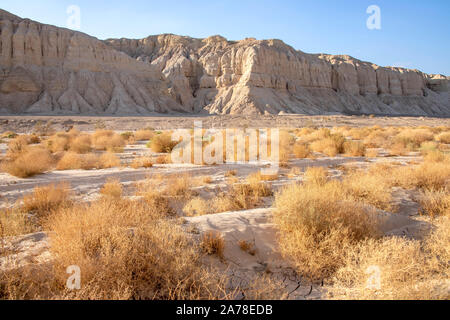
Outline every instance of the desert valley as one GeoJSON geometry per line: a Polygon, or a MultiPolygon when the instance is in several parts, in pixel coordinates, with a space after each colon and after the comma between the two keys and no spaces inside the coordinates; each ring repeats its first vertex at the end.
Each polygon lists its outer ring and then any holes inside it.
{"type": "Polygon", "coordinates": [[[79,32],[43,24],[0,10],[0,299],[163,300],[193,300],[450,299],[450,112],[449,77],[396,67],[382,67],[344,55],[308,54],[298,51],[279,40],[252,40],[230,41],[220,36],[199,39],[166,34],[138,40],[122,39],[100,40],[79,32]],[[81,272],[81,280],[71,276],[81,272]]]}

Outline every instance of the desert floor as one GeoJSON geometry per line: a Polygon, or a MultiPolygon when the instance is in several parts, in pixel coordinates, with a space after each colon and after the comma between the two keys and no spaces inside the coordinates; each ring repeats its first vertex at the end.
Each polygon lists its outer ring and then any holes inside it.
{"type": "MultiPolygon", "coordinates": [[[[288,299],[326,299],[329,283],[320,284],[299,275],[292,261],[280,252],[278,239],[279,230],[273,219],[275,197],[286,185],[305,182],[305,171],[311,167],[323,167],[327,173],[327,179],[342,179],[349,168],[366,169],[381,163],[391,167],[418,167],[424,162],[424,155],[419,149],[406,152],[401,155],[394,155],[386,148],[377,148],[377,154],[372,156],[356,156],[339,154],[332,157],[315,152],[313,157],[303,158],[290,157],[287,165],[283,166],[276,177],[260,183],[269,185],[274,193],[262,197],[258,203],[247,209],[201,214],[186,214],[184,208],[189,199],[171,199],[171,206],[176,212],[177,222],[181,219],[184,230],[195,238],[212,231],[222,234],[225,245],[222,257],[211,255],[204,258],[205,265],[213,265],[229,275],[236,283],[265,273],[282,284],[288,299]],[[250,255],[239,244],[243,241],[252,244],[253,248],[250,255]]],[[[196,197],[208,201],[222,193],[227,193],[230,186],[229,173],[233,171],[234,183],[245,181],[249,175],[256,173],[265,166],[256,164],[224,164],[209,166],[200,166],[188,164],[155,163],[149,168],[130,168],[134,159],[148,157],[154,159],[164,154],[149,150],[146,141],[132,141],[116,154],[121,163],[119,167],[88,170],[74,169],[70,170],[53,170],[26,178],[18,178],[6,172],[0,172],[0,208],[5,210],[21,205],[24,197],[31,194],[36,188],[67,182],[70,186],[73,200],[78,203],[98,201],[102,197],[101,190],[106,183],[113,180],[121,184],[124,198],[138,199],[137,191],[140,184],[155,177],[163,182],[170,177],[183,175],[191,180],[190,189],[196,197]]],[[[202,121],[204,128],[298,128],[308,127],[329,128],[337,127],[360,128],[376,126],[395,127],[450,127],[450,119],[334,116],[262,116],[254,118],[249,116],[165,117],[134,118],[130,117],[23,117],[0,117],[0,132],[12,131],[18,134],[31,134],[35,129],[50,123],[54,131],[67,131],[72,128],[91,134],[98,130],[113,130],[119,133],[147,128],[154,130],[169,130],[179,128],[192,128],[194,121],[202,121]]],[[[385,237],[393,236],[421,241],[434,227],[433,219],[420,213],[420,203],[421,189],[393,186],[390,202],[395,211],[377,209],[383,218],[379,227],[385,237]]],[[[17,269],[25,265],[46,263],[52,260],[50,233],[38,228],[32,234],[3,237],[0,249],[0,269],[5,270],[17,269]]],[[[11,139],[5,138],[0,142],[0,155],[6,155],[11,139]]],[[[440,144],[447,149],[449,144],[440,144]]],[[[443,290],[450,290],[449,285],[443,290]]]]}

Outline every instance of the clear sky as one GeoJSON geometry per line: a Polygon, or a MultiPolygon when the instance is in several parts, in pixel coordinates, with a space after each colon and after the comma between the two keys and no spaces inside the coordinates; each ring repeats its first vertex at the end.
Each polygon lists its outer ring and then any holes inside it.
{"type": "Polygon", "coordinates": [[[144,0],[4,0],[0,0],[0,7],[17,15],[49,24],[66,27],[68,18],[67,9],[68,5],[77,5],[81,10],[81,31],[101,39],[112,38],[143,38],[149,35],[164,33],[171,33],[200,38],[219,34],[231,40],[237,40],[249,37],[260,39],[278,38],[297,49],[310,53],[347,54],[359,59],[372,62],[384,66],[399,66],[421,70],[428,73],[441,73],[450,76],[450,0],[271,0],[144,0]],[[370,5],[377,5],[381,10],[381,30],[369,30],[365,24],[370,15],[366,11],[370,5]]]}

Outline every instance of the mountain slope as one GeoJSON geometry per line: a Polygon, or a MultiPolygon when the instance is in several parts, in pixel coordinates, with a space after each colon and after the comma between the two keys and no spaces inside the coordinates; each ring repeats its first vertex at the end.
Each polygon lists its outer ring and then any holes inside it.
{"type": "Polygon", "coordinates": [[[196,113],[239,114],[272,113],[328,114],[332,113],[443,116],[450,116],[449,77],[423,74],[419,71],[396,68],[384,68],[346,56],[314,55],[298,51],[278,40],[261,40],[249,39],[233,42],[219,36],[200,39],[170,35],[151,36],[142,40],[112,39],[102,41],[81,33],[20,18],[0,9],[0,114],[65,114],[142,115],[179,112],[196,113]]]}
{"type": "Polygon", "coordinates": [[[431,76],[418,71],[399,68],[384,68],[346,56],[318,55],[307,54],[296,50],[279,40],[263,40],[247,39],[235,42],[216,36],[205,39],[197,39],[172,35],[158,35],[139,40],[121,39],[110,39],[105,42],[130,56],[155,66],[171,81],[176,93],[178,102],[184,106],[186,110],[197,112],[204,109],[212,113],[269,113],[276,114],[280,112],[310,114],[339,113],[368,113],[395,115],[450,115],[450,102],[448,90],[449,78],[442,76],[431,76]]]}
{"type": "Polygon", "coordinates": [[[159,72],[151,65],[137,61],[123,53],[115,50],[97,39],[81,33],[38,23],[27,19],[22,19],[0,9],[0,112],[18,114],[22,113],[101,114],[105,113],[126,114],[149,114],[153,112],[165,112],[182,108],[168,94],[168,84],[159,72]]]}

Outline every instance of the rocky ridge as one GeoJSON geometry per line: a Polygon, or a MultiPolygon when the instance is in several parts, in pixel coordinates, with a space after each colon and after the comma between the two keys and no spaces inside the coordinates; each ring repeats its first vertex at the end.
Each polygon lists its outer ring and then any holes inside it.
{"type": "Polygon", "coordinates": [[[368,114],[434,116],[450,116],[449,76],[428,75],[419,71],[400,68],[382,67],[347,56],[337,56],[322,54],[309,54],[296,50],[279,40],[265,40],[247,39],[239,41],[230,41],[220,36],[198,39],[174,35],[157,35],[138,40],[126,39],[110,39],[102,41],[79,32],[42,24],[15,16],[0,9],[0,113],[13,114],[55,114],[147,115],[158,113],[265,114],[295,113],[300,114],[368,114]]]}

